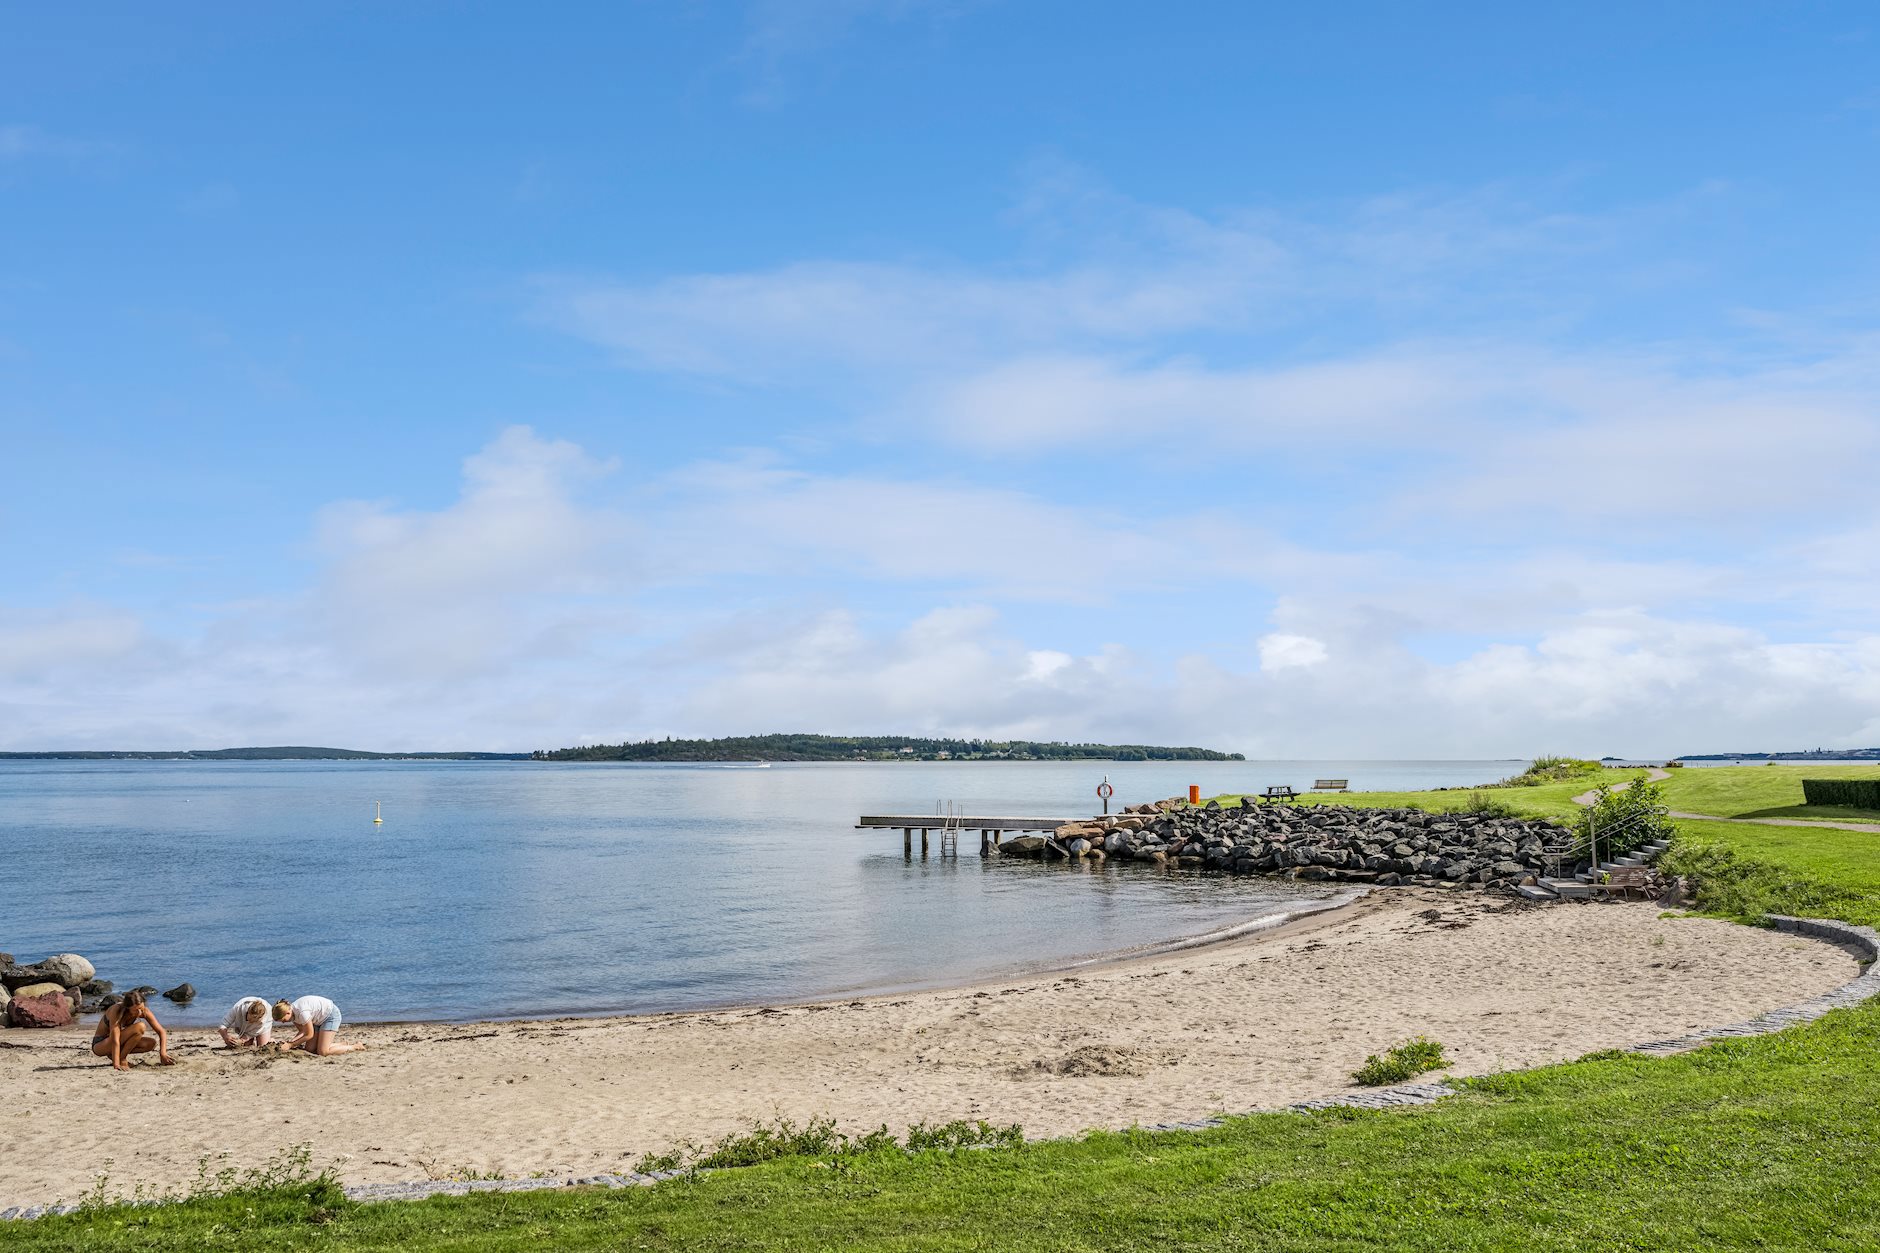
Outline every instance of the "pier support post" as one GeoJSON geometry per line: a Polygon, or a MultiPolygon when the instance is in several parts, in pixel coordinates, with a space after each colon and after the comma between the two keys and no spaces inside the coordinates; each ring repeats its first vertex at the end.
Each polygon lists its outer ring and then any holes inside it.
{"type": "Polygon", "coordinates": [[[911,858],[912,852],[912,828],[904,828],[904,856],[911,858]]]}
{"type": "Polygon", "coordinates": [[[998,830],[994,830],[992,836],[992,842],[995,847],[999,847],[1002,839],[1002,831],[998,830]]]}
{"type": "Polygon", "coordinates": [[[985,829],[981,829],[980,833],[980,853],[982,857],[989,856],[991,847],[989,834],[985,829]]]}
{"type": "Polygon", "coordinates": [[[924,826],[921,830],[921,854],[923,859],[927,857],[929,852],[929,829],[924,826]]]}

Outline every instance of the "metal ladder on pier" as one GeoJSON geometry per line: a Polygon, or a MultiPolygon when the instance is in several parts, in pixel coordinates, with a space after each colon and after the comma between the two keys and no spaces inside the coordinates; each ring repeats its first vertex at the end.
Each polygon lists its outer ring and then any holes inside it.
{"type": "Polygon", "coordinates": [[[936,816],[944,816],[944,823],[940,830],[940,854],[944,856],[951,855],[957,858],[961,819],[965,816],[953,801],[944,801],[944,811],[941,802],[936,801],[936,816]]]}

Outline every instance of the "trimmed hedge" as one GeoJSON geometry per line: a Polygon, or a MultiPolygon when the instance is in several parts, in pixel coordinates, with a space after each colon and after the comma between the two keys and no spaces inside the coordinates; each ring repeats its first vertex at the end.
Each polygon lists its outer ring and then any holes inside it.
{"type": "Polygon", "coordinates": [[[1806,804],[1880,810],[1880,779],[1803,779],[1802,784],[1806,804]]]}

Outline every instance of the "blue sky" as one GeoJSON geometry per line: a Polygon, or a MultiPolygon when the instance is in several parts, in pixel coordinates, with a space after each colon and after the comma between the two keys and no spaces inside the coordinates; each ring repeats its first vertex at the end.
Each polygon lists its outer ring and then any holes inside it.
{"type": "Polygon", "coordinates": [[[1265,756],[1659,753],[1880,742],[1879,284],[1880,24],[1866,5],[1433,6],[827,2],[514,6],[7,6],[0,39],[0,748],[285,744],[522,749],[594,740],[795,729],[1209,742],[1265,756]]]}

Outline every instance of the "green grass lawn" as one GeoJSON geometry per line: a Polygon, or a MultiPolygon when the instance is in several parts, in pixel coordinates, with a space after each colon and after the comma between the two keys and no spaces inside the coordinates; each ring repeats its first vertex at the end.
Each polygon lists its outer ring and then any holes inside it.
{"type": "MultiPolygon", "coordinates": [[[[1610,1055],[1472,1082],[1463,1094],[1428,1109],[1246,1117],[1206,1133],[1119,1133],[998,1150],[796,1158],[618,1192],[578,1189],[354,1206],[329,1185],[299,1184],[150,1208],[100,1207],[69,1217],[0,1228],[8,1250],[331,1248],[335,1249],[962,1250],[1501,1250],[1880,1249],[1880,1187],[1871,1182],[1874,1145],[1880,1145],[1880,1003],[1870,1003],[1773,1036],[1723,1042],[1671,1059],[1610,1055]]],[[[1729,914],[1800,913],[1880,924],[1880,837],[1852,832],[1681,821],[1670,868],[1704,876],[1704,907],[1729,914]]],[[[1327,797],[1321,803],[1443,806],[1456,792],[1327,797]]],[[[1541,813],[1557,803],[1546,787],[1492,793],[1541,813]]]]}
{"type": "Polygon", "coordinates": [[[1668,806],[1675,810],[1725,817],[1740,817],[1880,822],[1880,811],[1842,807],[1805,806],[1801,782],[1805,778],[1880,778],[1880,766],[1825,766],[1757,765],[1673,770],[1661,786],[1668,806]]]}
{"type": "MultiPolygon", "coordinates": [[[[1478,789],[1458,788],[1424,791],[1325,793],[1301,795],[1300,803],[1343,805],[1376,808],[1413,808],[1430,811],[1472,808],[1474,795],[1479,795],[1508,806],[1525,816],[1569,819],[1580,809],[1570,800],[1604,783],[1620,783],[1636,777],[1641,771],[1603,769],[1575,779],[1532,786],[1478,789]]],[[[1230,793],[1215,798],[1225,805],[1238,803],[1241,793],[1230,793]]],[[[1256,794],[1261,789],[1255,788],[1248,794],[1256,794]]]]}
{"type": "Polygon", "coordinates": [[[1703,904],[1713,911],[1739,917],[1776,913],[1838,918],[1880,928],[1880,834],[1801,826],[1788,827],[1677,820],[1678,838],[1660,865],[1667,871],[1695,876],[1708,884],[1703,904]]]}
{"type": "MultiPolygon", "coordinates": [[[[1880,766],[1775,766],[1675,768],[1661,784],[1667,805],[1674,810],[1718,816],[1880,822],[1880,811],[1839,807],[1808,806],[1803,803],[1802,778],[1880,778],[1880,766]]],[[[1524,787],[1304,795],[1300,802],[1386,808],[1408,807],[1436,811],[1469,807],[1476,793],[1528,816],[1570,819],[1578,810],[1571,799],[1603,783],[1614,784],[1633,780],[1642,771],[1603,769],[1581,778],[1524,787]]],[[[1238,803],[1239,792],[1215,797],[1224,804],[1238,803]]]]}

